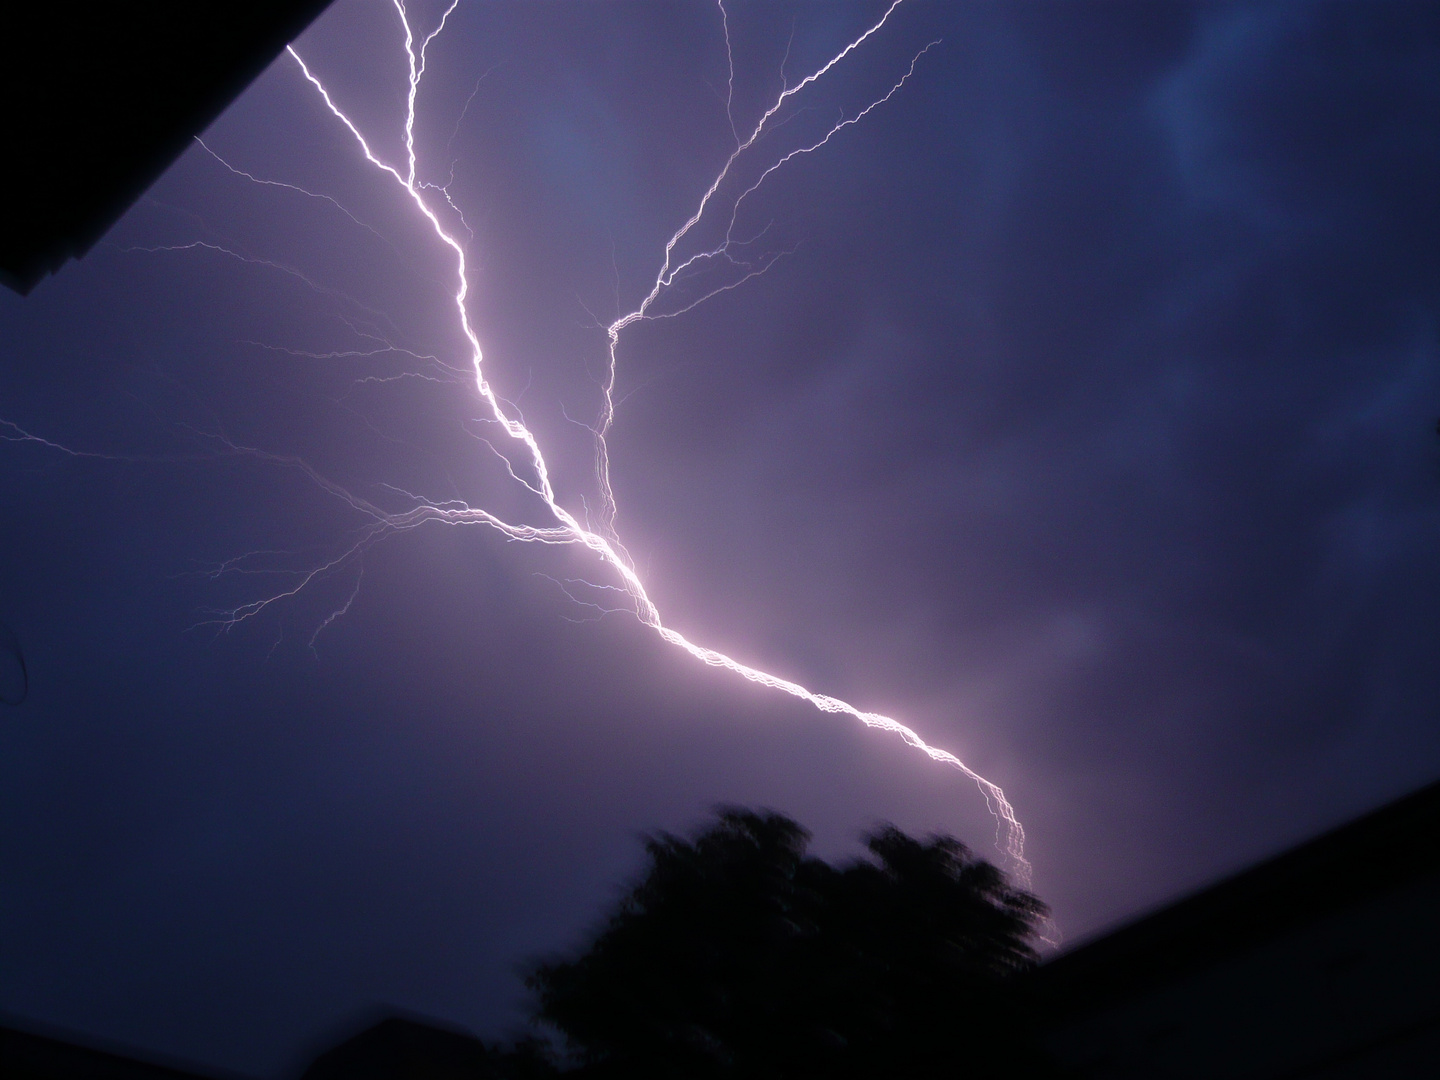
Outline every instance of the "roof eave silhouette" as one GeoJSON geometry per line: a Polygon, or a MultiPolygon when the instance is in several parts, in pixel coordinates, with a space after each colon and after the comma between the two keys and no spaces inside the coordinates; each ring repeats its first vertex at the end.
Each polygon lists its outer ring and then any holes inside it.
{"type": "Polygon", "coordinates": [[[0,78],[9,119],[1,151],[12,202],[0,218],[0,282],[24,296],[70,259],[83,257],[198,135],[328,6],[329,0],[231,0],[202,4],[187,0],[155,0],[142,4],[27,4],[7,16],[6,34],[0,36],[0,78]]]}

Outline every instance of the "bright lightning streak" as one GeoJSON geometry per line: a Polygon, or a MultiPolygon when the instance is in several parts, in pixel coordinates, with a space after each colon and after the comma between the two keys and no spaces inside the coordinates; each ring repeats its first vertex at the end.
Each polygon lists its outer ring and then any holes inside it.
{"type": "MultiPolygon", "coordinates": [[[[794,157],[819,150],[839,131],[859,121],[899,91],[933,42],[915,55],[907,72],[883,95],[853,117],[840,119],[817,141],[786,153],[767,168],[731,203],[725,238],[718,246],[683,257],[677,251],[706,216],[739,159],[756,144],[788,101],[824,76],[881,29],[903,0],[894,0],[877,21],[820,67],[793,85],[784,85],[745,139],[739,136],[733,116],[734,65],[724,0],[719,0],[729,67],[726,114],[736,138],[735,147],[701,198],[694,213],[668,240],[654,283],[638,307],[606,326],[608,361],[599,422],[593,429],[601,503],[598,528],[583,524],[557,500],[541,445],[512,405],[508,410],[485,376],[483,351],[468,311],[469,281],[465,246],[446,227],[425,193],[440,190],[452,211],[448,190],[418,181],[414,130],[417,98],[425,69],[427,48],[441,32],[459,0],[453,0],[436,27],[418,45],[404,0],[392,0],[402,25],[408,67],[403,168],[383,160],[293,47],[287,50],[332,115],[350,131],[367,163],[392,178],[454,258],[454,307],[458,326],[469,346],[474,385],[490,415],[522,453],[533,479],[524,480],[501,452],[509,474],[542,501],[556,524],[547,527],[513,524],[461,500],[436,502],[403,491],[412,504],[401,512],[389,512],[331,482],[302,461],[226,442],[232,452],[260,457],[304,472],[316,485],[370,519],[350,548],[321,565],[298,573],[293,587],[222,614],[216,621],[226,629],[295,594],[383,536],[431,521],[488,525],[512,540],[584,545],[617,574],[639,620],[666,642],[705,664],[803,700],[825,713],[850,715],[868,727],[892,733],[933,760],[956,769],[979,786],[997,823],[997,839],[1021,881],[1028,885],[1030,867],[1024,856],[1024,831],[1002,789],[967,766],[958,756],[926,742],[916,731],[892,718],[814,691],[696,643],[664,623],[615,531],[616,510],[605,438],[614,420],[617,353],[624,330],[640,322],[677,315],[767,269],[773,257],[758,268],[735,261],[731,250],[744,245],[734,239],[739,204],[794,157]],[[675,310],[654,310],[680,277],[724,259],[747,270],[740,279],[713,288],[675,310]]],[[[356,597],[353,590],[343,605],[325,619],[316,635],[348,609],[356,597]]],[[[236,253],[200,242],[182,247],[208,247],[239,258],[236,253]]],[[[252,178],[222,161],[233,173],[252,178]]]]}

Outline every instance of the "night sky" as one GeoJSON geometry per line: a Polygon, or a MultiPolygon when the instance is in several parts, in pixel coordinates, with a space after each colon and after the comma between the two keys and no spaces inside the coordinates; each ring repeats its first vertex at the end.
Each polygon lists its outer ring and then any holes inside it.
{"type": "MultiPolygon", "coordinates": [[[[738,213],[739,256],[769,270],[676,317],[630,327],[621,340],[611,456],[620,534],[668,623],[701,643],[906,723],[1004,787],[1026,828],[1035,886],[1071,945],[1440,776],[1440,8],[1428,3],[912,3],[787,107],[743,164],[748,178],[885,94],[933,41],[893,98],[770,177],[738,213]]],[[[889,737],[695,662],[613,607],[615,577],[584,551],[511,542],[486,527],[431,524],[386,538],[228,631],[222,612],[278,593],[348,549],[366,520],[288,460],[393,510],[412,492],[552,525],[491,449],[452,306],[454,259],[283,55],[134,208],[90,254],[23,298],[0,292],[0,418],[50,442],[0,441],[0,700],[28,666],[29,698],[0,708],[0,1012],[204,1065],[272,1076],[292,1069],[367,1008],[383,1002],[501,1036],[523,1016],[522,965],[578,944],[641,864],[640,834],[694,829],[718,803],[774,807],[810,827],[825,858],[850,857],[875,823],[953,834],[995,860],[994,825],[974,784],[889,737]]],[[[609,322],[646,295],[665,250],[733,148],[724,29],[716,4],[462,3],[430,51],[415,124],[420,179],[448,187],[470,230],[470,309],[491,379],[545,446],[562,503],[596,508],[592,439],[609,322]]],[[[402,163],[406,72],[400,19],[381,0],[340,0],[295,46],[386,160],[402,163]]],[[[728,6],[737,129],[879,19],[883,3],[734,3],[728,6]]],[[[682,281],[666,314],[741,273],[682,281]]],[[[444,6],[413,4],[416,29],[433,29],[444,6]]]]}

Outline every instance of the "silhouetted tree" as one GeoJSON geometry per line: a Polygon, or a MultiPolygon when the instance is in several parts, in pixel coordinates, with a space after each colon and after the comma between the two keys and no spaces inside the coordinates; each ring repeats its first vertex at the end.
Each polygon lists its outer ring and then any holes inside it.
{"type": "Polygon", "coordinates": [[[919,841],[887,826],[866,840],[873,859],[837,869],[805,853],[809,836],[797,823],[779,814],[729,809],[690,842],[665,833],[647,840],[649,866],[583,955],[538,966],[527,981],[538,997],[539,1017],[563,1033],[585,1076],[698,1080],[711,1077],[775,1078],[956,1076],[996,1068],[1003,1077],[1029,1072],[1007,1001],[1007,979],[1035,964],[1033,941],[1047,911],[1038,899],[1009,885],[1002,873],[950,837],[919,841]]]}

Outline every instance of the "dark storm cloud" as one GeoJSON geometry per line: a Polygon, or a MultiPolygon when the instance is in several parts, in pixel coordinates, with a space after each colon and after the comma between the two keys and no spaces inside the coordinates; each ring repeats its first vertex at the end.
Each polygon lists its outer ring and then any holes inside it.
{"type": "MultiPolygon", "coordinates": [[[[782,258],[765,277],[625,339],[613,455],[623,534],[667,615],[694,638],[906,721],[1004,785],[1026,823],[1038,888],[1070,935],[1084,935],[1432,777],[1438,769],[1440,473],[1436,199],[1440,168],[1440,19],[1425,4],[1145,4],[909,4],[784,130],[796,137],[883,94],[927,42],[940,38],[895,99],[769,184],[743,217],[782,258]]],[[[3,444],[0,609],[26,645],[32,696],[1,728],[0,1008],[216,1064],[273,1073],[329,1026],[382,999],[498,1033],[518,1000],[514,964],[574,940],[638,858],[637,831],[688,828],[713,802],[769,804],[796,815],[834,853],[880,818],[986,845],[992,825],[975,791],[902,747],[689,662],[622,617],[582,624],[553,579],[596,575],[592,561],[468,531],[422,530],[367,551],[354,605],[310,644],[315,628],[351,595],[359,565],[229,634],[185,633],[213,609],[255,598],[266,582],[193,573],[250,549],[285,550],[302,563],[332,555],[357,520],[297,472],[220,451],[204,431],[306,460],[369,497],[471,495],[516,517],[535,513],[474,435],[475,404],[462,385],[402,379],[392,358],[340,363],[276,352],[352,347],[377,330],[451,362],[464,355],[447,310],[444,254],[372,175],[290,65],[277,64],[206,138],[236,166],[336,196],[383,240],[319,201],[248,184],[196,149],[91,257],[21,301],[0,296],[6,346],[0,416],[69,445],[128,459],[60,459],[36,444],[3,444]],[[139,257],[122,247],[197,239],[294,266],[320,285],[201,253],[139,257]]],[[[604,322],[650,287],[661,249],[729,150],[724,55],[714,6],[463,5],[433,53],[418,132],[473,228],[473,309],[495,381],[542,436],[567,499],[587,490],[589,435],[604,322]]],[[[880,10],[733,6],[737,119],[857,32],[880,10]]],[[[393,153],[403,71],[388,6],[340,3],[301,45],[393,153]]]]}

